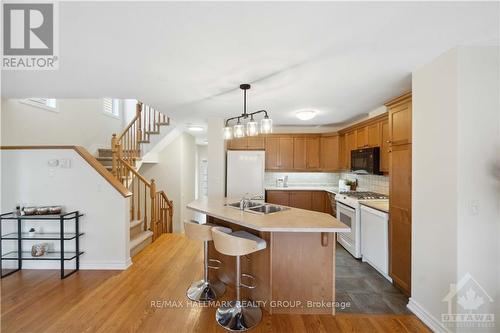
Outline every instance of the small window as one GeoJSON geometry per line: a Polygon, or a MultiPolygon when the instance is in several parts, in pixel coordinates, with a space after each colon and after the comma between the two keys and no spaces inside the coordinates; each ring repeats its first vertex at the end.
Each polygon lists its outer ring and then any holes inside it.
{"type": "Polygon", "coordinates": [[[120,117],[120,110],[121,104],[119,99],[105,98],[103,100],[103,109],[105,114],[118,118],[120,117]]]}
{"type": "Polygon", "coordinates": [[[33,106],[37,107],[51,111],[57,112],[57,103],[56,99],[46,98],[28,98],[20,101],[22,103],[33,106]]]}

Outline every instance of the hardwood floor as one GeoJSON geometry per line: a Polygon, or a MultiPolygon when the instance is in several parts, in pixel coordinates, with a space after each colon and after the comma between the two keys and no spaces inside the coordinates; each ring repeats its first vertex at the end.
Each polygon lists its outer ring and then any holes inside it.
{"type": "MultiPolygon", "coordinates": [[[[202,274],[202,244],[187,240],[184,236],[177,234],[165,234],[134,258],[134,265],[126,271],[81,271],[64,280],[58,279],[58,271],[23,270],[1,280],[1,332],[199,332],[227,332],[214,321],[215,307],[201,307],[186,301],[185,294],[186,289],[191,282],[200,278],[202,274]]],[[[268,315],[265,311],[261,324],[250,332],[430,332],[426,326],[413,315],[384,315],[340,314],[336,316],[324,315],[268,315]]],[[[229,287],[223,299],[231,299],[234,291],[229,287]]]]}

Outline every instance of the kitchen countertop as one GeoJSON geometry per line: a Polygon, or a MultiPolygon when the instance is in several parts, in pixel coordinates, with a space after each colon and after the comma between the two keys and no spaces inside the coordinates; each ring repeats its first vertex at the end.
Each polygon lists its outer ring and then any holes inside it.
{"type": "Polygon", "coordinates": [[[290,185],[287,187],[269,186],[265,186],[265,190],[289,191],[298,191],[302,190],[307,191],[324,191],[332,193],[337,194],[339,193],[339,189],[337,186],[319,185],[290,185]]]}
{"type": "Polygon", "coordinates": [[[286,210],[266,215],[242,211],[238,209],[226,206],[226,203],[238,202],[240,199],[217,197],[219,198],[202,198],[188,204],[187,208],[228,222],[236,224],[259,231],[270,232],[349,232],[350,228],[345,225],[329,214],[295,208],[290,208],[286,210]]]}
{"type": "Polygon", "coordinates": [[[387,201],[360,201],[360,204],[386,213],[389,213],[389,200],[385,200],[387,201]]]}

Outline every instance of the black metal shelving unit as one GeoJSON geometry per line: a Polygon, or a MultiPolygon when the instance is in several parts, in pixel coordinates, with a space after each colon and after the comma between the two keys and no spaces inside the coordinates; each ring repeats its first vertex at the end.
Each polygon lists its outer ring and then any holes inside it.
{"type": "Polygon", "coordinates": [[[85,253],[80,250],[79,238],[84,234],[79,229],[80,218],[84,215],[78,211],[74,211],[69,213],[54,215],[32,215],[16,216],[11,212],[0,215],[0,251],[3,251],[3,241],[17,241],[17,250],[1,254],[0,265],[1,279],[22,269],[22,262],[26,260],[56,260],[60,261],[60,276],[62,280],[79,270],[80,256],[85,253]],[[33,257],[30,251],[22,251],[22,240],[55,240],[60,241],[60,251],[54,252],[48,252],[39,257],[33,257]],[[52,222],[59,221],[59,232],[37,233],[32,237],[27,233],[22,231],[22,222],[26,220],[52,222]],[[13,221],[17,222],[17,231],[5,234],[2,233],[3,221],[13,221]],[[18,267],[4,274],[3,263],[4,260],[14,260],[18,261],[18,267]],[[76,260],[74,269],[65,275],[65,261],[76,260]],[[65,222],[74,220],[75,226],[75,232],[65,232],[65,222]],[[75,251],[65,251],[65,241],[75,240],[75,251]]]}

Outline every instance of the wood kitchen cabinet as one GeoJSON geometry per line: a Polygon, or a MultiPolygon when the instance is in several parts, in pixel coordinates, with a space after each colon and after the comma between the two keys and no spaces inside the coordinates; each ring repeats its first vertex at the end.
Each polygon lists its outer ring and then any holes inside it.
{"type": "Polygon", "coordinates": [[[282,205],[297,208],[316,211],[325,213],[332,214],[332,209],[330,199],[328,193],[325,191],[314,191],[302,190],[298,191],[284,190],[268,190],[266,193],[266,202],[274,204],[282,205]]]}
{"type": "Polygon", "coordinates": [[[340,154],[341,146],[340,139],[338,135],[332,135],[328,136],[322,136],[320,140],[320,168],[324,171],[337,171],[342,169],[341,152],[340,154]]]}
{"type": "Polygon", "coordinates": [[[412,134],[412,129],[411,131],[412,123],[412,108],[411,95],[409,100],[404,100],[397,103],[389,109],[389,121],[390,141],[391,145],[407,144],[412,142],[411,138],[412,134]]]}
{"type": "Polygon", "coordinates": [[[367,147],[367,141],[368,143],[367,136],[367,129],[366,127],[362,127],[355,130],[355,145],[354,147],[358,149],[367,147]]]}
{"type": "Polygon", "coordinates": [[[302,209],[311,210],[312,210],[312,195],[311,191],[290,191],[289,204],[289,206],[302,209]]]}
{"type": "Polygon", "coordinates": [[[352,131],[345,134],[346,145],[345,143],[346,150],[345,154],[347,169],[351,171],[351,151],[355,149],[356,149],[356,131],[352,131]]]}
{"type": "Polygon", "coordinates": [[[294,140],[294,157],[293,168],[297,170],[303,170],[307,168],[306,142],[306,138],[304,137],[296,137],[292,140],[294,140]]]}
{"type": "Polygon", "coordinates": [[[411,120],[412,104],[411,93],[408,93],[387,103],[389,115],[388,126],[389,144],[389,195],[390,199],[389,204],[389,273],[395,285],[401,289],[407,296],[411,296],[411,234],[412,227],[411,212],[412,168],[411,120]]]}
{"type": "Polygon", "coordinates": [[[321,212],[326,212],[326,201],[325,196],[326,198],[326,192],[324,191],[312,191],[311,194],[311,210],[321,212]]]}
{"type": "Polygon", "coordinates": [[[380,124],[381,137],[380,148],[380,171],[383,172],[389,172],[389,148],[390,150],[389,140],[390,136],[389,131],[389,123],[387,119],[383,120],[380,124]]]}
{"type": "Polygon", "coordinates": [[[266,170],[293,170],[293,158],[294,154],[293,152],[294,146],[292,137],[275,137],[271,136],[266,138],[265,143],[266,170]]]}
{"type": "Polygon", "coordinates": [[[289,199],[289,192],[287,191],[266,191],[266,202],[285,206],[290,206],[289,199]]]}
{"type": "Polygon", "coordinates": [[[228,141],[228,146],[227,144],[228,149],[233,150],[261,150],[265,149],[265,141],[264,136],[253,136],[251,137],[235,138],[228,141]]]}
{"type": "Polygon", "coordinates": [[[306,169],[310,170],[311,169],[319,169],[320,165],[320,140],[319,136],[314,136],[316,137],[307,137],[306,140],[306,169]]]}
{"type": "Polygon", "coordinates": [[[375,123],[367,126],[366,129],[366,135],[367,141],[366,145],[369,147],[381,147],[380,125],[380,121],[375,123]]]}

